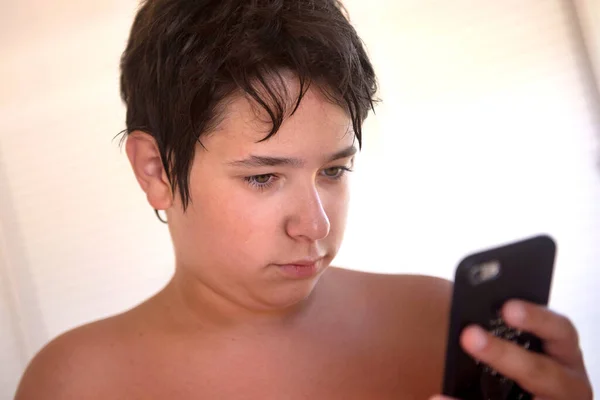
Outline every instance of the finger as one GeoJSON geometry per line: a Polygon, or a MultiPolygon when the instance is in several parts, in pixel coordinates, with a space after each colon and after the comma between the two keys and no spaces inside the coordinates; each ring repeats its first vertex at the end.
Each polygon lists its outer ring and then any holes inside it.
{"type": "Polygon", "coordinates": [[[584,364],[581,350],[579,344],[579,337],[576,329],[569,319],[542,306],[522,301],[515,300],[511,300],[504,305],[502,311],[503,317],[507,324],[513,327],[533,334],[539,337],[543,342],[546,353],[560,363],[578,369],[582,369],[584,364]]]}
{"type": "Polygon", "coordinates": [[[506,377],[516,382],[524,389],[539,397],[553,399],[563,399],[580,398],[574,395],[582,392],[587,388],[585,380],[571,370],[561,365],[545,355],[534,353],[505,340],[497,338],[478,327],[468,327],[461,336],[461,343],[466,352],[506,377]]]}
{"type": "Polygon", "coordinates": [[[428,400],[458,400],[458,399],[451,397],[441,395],[437,395],[432,397],[428,400]]]}

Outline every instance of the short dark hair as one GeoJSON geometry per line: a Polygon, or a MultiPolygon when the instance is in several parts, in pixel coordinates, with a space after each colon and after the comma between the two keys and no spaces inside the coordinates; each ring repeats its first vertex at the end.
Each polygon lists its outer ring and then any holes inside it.
{"type": "Polygon", "coordinates": [[[125,134],[139,129],[154,136],[173,191],[178,187],[185,210],[190,200],[189,177],[196,146],[202,136],[215,128],[223,117],[224,100],[237,93],[244,94],[265,110],[271,119],[272,127],[264,141],[277,132],[286,116],[293,114],[310,85],[314,83],[329,100],[342,107],[349,113],[356,138],[362,144],[362,124],[374,105],[377,87],[375,73],[361,41],[348,19],[340,0],[145,0],[141,4],[134,20],[126,48],[121,59],[121,96],[127,107],[125,134]],[[284,70],[291,71],[299,81],[300,91],[292,111],[274,76],[281,78],[284,70]]]}

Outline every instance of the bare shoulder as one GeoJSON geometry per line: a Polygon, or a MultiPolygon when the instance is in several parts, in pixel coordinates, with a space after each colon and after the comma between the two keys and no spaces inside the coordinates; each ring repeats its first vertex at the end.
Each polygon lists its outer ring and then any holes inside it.
{"type": "Polygon", "coordinates": [[[449,310],[453,286],[452,282],[438,277],[419,275],[391,274],[380,274],[349,270],[338,268],[333,268],[337,280],[347,287],[352,287],[354,292],[361,293],[367,300],[370,306],[375,307],[383,312],[403,313],[413,314],[421,319],[427,318],[437,321],[441,324],[445,323],[449,310]]]}
{"type": "Polygon", "coordinates": [[[106,388],[111,386],[125,355],[122,351],[125,332],[123,321],[128,319],[124,314],[95,322],[76,328],[58,336],[42,348],[29,363],[21,379],[16,395],[15,400],[45,399],[52,400],[83,399],[99,399],[106,395],[106,388]]]}
{"type": "Polygon", "coordinates": [[[453,285],[450,281],[437,277],[421,275],[380,275],[373,279],[371,292],[380,293],[381,299],[381,308],[387,312],[402,316],[405,324],[410,324],[414,333],[426,338],[440,350],[444,350],[448,325],[453,285]]]}
{"type": "Polygon", "coordinates": [[[355,306],[365,310],[369,315],[369,319],[377,322],[385,329],[392,332],[398,329],[402,329],[406,332],[408,327],[416,334],[422,334],[426,337],[441,344],[445,344],[453,285],[450,281],[437,277],[420,275],[380,274],[332,268],[332,281],[336,282],[350,298],[344,300],[348,302],[361,302],[355,306]]]}
{"type": "Polygon", "coordinates": [[[416,393],[425,393],[428,397],[441,389],[447,339],[448,326],[453,284],[447,280],[431,276],[379,274],[345,270],[335,268],[336,280],[345,288],[348,295],[345,300],[356,308],[364,310],[361,319],[368,328],[365,332],[365,336],[382,347],[381,351],[387,351],[394,363],[398,364],[398,360],[402,360],[396,375],[404,377],[404,382],[418,382],[419,387],[414,389],[416,393]]]}

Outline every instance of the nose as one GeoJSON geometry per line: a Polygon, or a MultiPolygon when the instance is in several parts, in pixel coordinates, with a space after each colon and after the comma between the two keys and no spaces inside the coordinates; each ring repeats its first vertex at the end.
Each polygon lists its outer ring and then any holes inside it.
{"type": "Polygon", "coordinates": [[[286,222],[286,231],[289,236],[293,238],[314,241],[325,238],[329,234],[330,228],[330,222],[322,202],[321,196],[314,186],[300,194],[290,203],[291,207],[291,212],[286,222]]]}

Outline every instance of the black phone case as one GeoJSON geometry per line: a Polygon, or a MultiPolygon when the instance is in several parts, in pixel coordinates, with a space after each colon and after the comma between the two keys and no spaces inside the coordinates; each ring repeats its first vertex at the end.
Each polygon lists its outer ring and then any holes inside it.
{"type": "Polygon", "coordinates": [[[459,338],[463,329],[469,325],[476,324],[505,339],[515,342],[532,351],[542,352],[542,345],[539,339],[529,334],[517,331],[505,325],[499,313],[502,306],[508,299],[520,299],[543,305],[548,304],[556,251],[556,244],[549,236],[538,236],[468,256],[458,266],[456,272],[450,319],[443,387],[443,393],[463,400],[528,400],[532,397],[515,383],[503,377],[488,367],[477,362],[463,351],[459,343],[459,338]],[[477,266],[489,261],[498,261],[501,266],[499,275],[492,280],[476,285],[472,284],[472,271],[477,266]]]}

